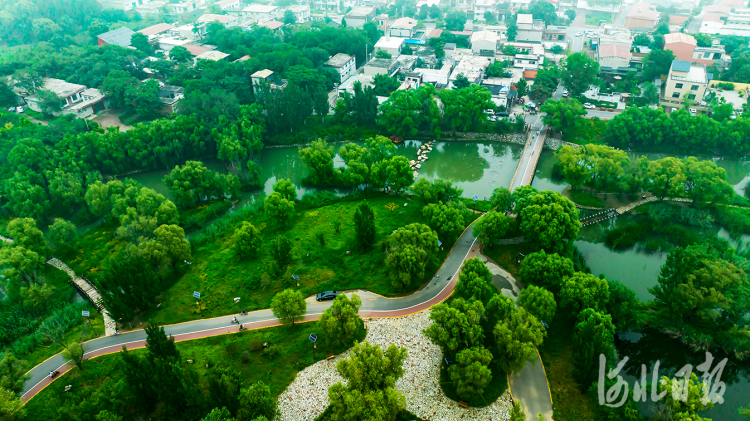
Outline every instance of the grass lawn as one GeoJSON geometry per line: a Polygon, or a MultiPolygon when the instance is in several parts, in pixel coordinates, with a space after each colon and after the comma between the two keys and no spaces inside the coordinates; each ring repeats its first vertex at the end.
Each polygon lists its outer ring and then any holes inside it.
{"type": "Polygon", "coordinates": [[[580,389],[573,376],[575,369],[573,363],[573,351],[571,341],[573,332],[572,323],[559,314],[549,324],[548,335],[543,344],[539,349],[546,373],[552,396],[554,415],[555,421],[581,421],[594,420],[596,416],[595,404],[589,395],[580,389]]]}
{"type": "MultiPolygon", "coordinates": [[[[297,372],[331,354],[338,354],[346,350],[349,346],[333,346],[328,343],[325,333],[314,323],[299,323],[290,327],[275,327],[176,343],[183,363],[197,371],[203,387],[207,386],[207,365],[230,368],[241,374],[244,386],[248,386],[260,380],[269,386],[273,395],[277,397],[295,379],[297,372]],[[317,350],[313,348],[308,338],[311,333],[318,335],[317,350]],[[249,357],[247,362],[243,362],[243,354],[246,350],[249,357]],[[263,350],[261,344],[269,342],[269,350],[263,350]],[[195,362],[191,365],[187,363],[190,358],[195,362]]],[[[83,413],[97,413],[102,409],[110,409],[106,404],[110,396],[116,400],[120,395],[118,383],[122,378],[117,354],[111,354],[85,362],[83,371],[76,368],[65,374],[64,378],[51,384],[25,406],[27,413],[34,414],[33,419],[45,420],[60,419],[58,408],[73,408],[81,412],[75,414],[84,420],[83,413]],[[72,391],[65,393],[64,389],[66,385],[72,385],[72,391]]],[[[366,332],[362,328],[355,337],[361,341],[366,332]]],[[[142,354],[148,351],[141,349],[133,352],[142,354]]],[[[157,416],[147,419],[164,419],[157,416]]]]}
{"type": "Polygon", "coordinates": [[[518,263],[518,253],[522,253],[523,255],[527,255],[538,250],[525,243],[520,244],[506,245],[495,245],[491,248],[483,247],[481,252],[506,270],[515,276],[517,276],[520,269],[520,263],[518,263]]]}
{"type": "Polygon", "coordinates": [[[599,25],[601,20],[606,20],[608,24],[612,22],[612,13],[610,12],[590,11],[586,11],[586,16],[585,21],[586,25],[599,25]]]}
{"type": "MultiPolygon", "coordinates": [[[[294,261],[286,273],[277,278],[269,276],[272,259],[266,252],[252,260],[241,260],[234,254],[232,238],[236,225],[224,229],[210,241],[192,248],[193,265],[178,265],[175,275],[165,282],[170,286],[160,295],[160,310],[143,316],[143,320],[151,319],[162,325],[235,313],[243,309],[250,311],[269,307],[272,296],[285,288],[296,287],[291,274],[299,276],[300,290],[307,296],[325,290],[365,289],[387,296],[396,296],[416,290],[420,286],[417,282],[406,291],[393,287],[383,264],[385,257],[382,242],[396,229],[411,223],[424,221],[421,212],[424,204],[419,198],[387,195],[365,199],[376,212],[377,244],[371,252],[361,253],[353,247],[354,237],[353,216],[361,201],[344,201],[313,209],[298,209],[297,217],[287,226],[282,226],[261,213],[250,214],[248,220],[260,229],[266,245],[279,234],[292,238],[294,261]],[[193,291],[201,292],[202,309],[196,308],[193,291]],[[241,297],[240,304],[234,303],[233,297],[241,297]],[[325,245],[321,245],[319,235],[323,236],[325,245]]],[[[114,256],[125,244],[114,236],[115,226],[101,226],[80,238],[75,252],[63,258],[76,272],[95,279],[105,257],[114,256]]],[[[436,265],[428,270],[427,280],[449,253],[449,245],[436,256],[436,265]]]]}

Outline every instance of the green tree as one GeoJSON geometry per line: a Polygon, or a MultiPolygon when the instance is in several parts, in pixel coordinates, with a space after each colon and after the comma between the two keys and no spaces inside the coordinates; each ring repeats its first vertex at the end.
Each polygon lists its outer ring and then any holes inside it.
{"type": "Polygon", "coordinates": [[[485,313],[484,307],[480,301],[466,301],[461,298],[457,298],[448,303],[442,303],[433,307],[430,316],[433,323],[423,332],[431,341],[442,348],[447,355],[452,356],[463,349],[480,346],[484,344],[484,334],[480,322],[485,313]]]}
{"type": "Polygon", "coordinates": [[[479,219],[475,224],[472,230],[474,235],[480,239],[482,243],[490,248],[493,248],[495,243],[505,236],[510,228],[513,218],[502,213],[494,211],[490,211],[479,219]]]}
{"type": "Polygon", "coordinates": [[[575,148],[568,145],[564,145],[555,152],[555,156],[559,159],[559,164],[562,170],[564,179],[571,185],[573,191],[575,191],[585,183],[591,177],[593,170],[593,166],[589,159],[584,148],[575,148]]]}
{"type": "Polygon", "coordinates": [[[126,258],[121,253],[110,258],[104,266],[103,274],[98,278],[96,283],[97,289],[101,296],[101,303],[114,319],[121,323],[125,323],[133,320],[137,312],[150,310],[156,307],[156,298],[161,291],[161,283],[157,274],[150,263],[142,256],[126,258]]]}
{"type": "Polygon", "coordinates": [[[543,117],[544,123],[552,127],[555,131],[563,133],[564,138],[573,138],[579,133],[586,121],[582,118],[586,115],[586,111],[578,100],[574,99],[556,101],[558,100],[549,99],[544,103],[540,109],[541,112],[546,113],[543,117]]]}
{"type": "Polygon", "coordinates": [[[405,291],[414,281],[420,280],[425,276],[427,265],[434,261],[434,257],[438,251],[438,235],[426,225],[415,223],[397,229],[389,238],[385,264],[394,285],[402,287],[405,291]]]}
{"type": "MultiPolygon", "coordinates": [[[[494,104],[491,99],[491,93],[487,88],[479,85],[470,84],[465,87],[441,91],[439,96],[445,108],[443,119],[455,133],[456,130],[469,131],[477,129],[487,121],[487,117],[486,110],[495,108],[494,104]]],[[[460,84],[458,80],[453,85],[460,84]]]]}
{"type": "Polygon", "coordinates": [[[515,18],[511,20],[510,20],[506,23],[507,27],[506,35],[509,42],[515,42],[518,30],[516,19],[515,18]]]}
{"type": "MultiPolygon", "coordinates": [[[[520,404],[517,400],[513,400],[513,403],[510,415],[510,421],[526,421],[526,416],[520,404]]],[[[565,12],[573,11],[575,13],[571,8],[565,12]]],[[[567,17],[567,12],[566,15],[567,17]]]]}
{"type": "Polygon", "coordinates": [[[236,421],[236,419],[232,417],[231,412],[225,407],[218,408],[218,407],[211,410],[201,421],[236,421]]]}
{"type": "Polygon", "coordinates": [[[650,36],[646,33],[640,33],[635,35],[633,42],[634,46],[647,46],[651,44],[652,40],[650,36]]]}
{"type": "Polygon", "coordinates": [[[201,202],[223,197],[228,193],[232,193],[238,189],[236,178],[232,175],[221,176],[212,171],[208,170],[202,162],[196,161],[187,161],[184,166],[175,166],[170,173],[164,177],[164,182],[174,197],[177,205],[184,209],[191,209],[201,202]]]}
{"type": "Polygon", "coordinates": [[[527,310],[530,314],[534,315],[537,319],[542,320],[551,321],[555,314],[557,307],[554,295],[549,291],[541,287],[530,285],[523,289],[520,293],[518,299],[518,305],[527,310]]]}
{"type": "Polygon", "coordinates": [[[652,49],[650,53],[644,58],[643,71],[643,81],[652,81],[664,74],[668,74],[672,63],[675,58],[674,54],[671,50],[657,49],[652,49]]]}
{"type": "Polygon", "coordinates": [[[451,181],[438,178],[432,181],[426,178],[420,178],[409,188],[413,193],[428,203],[436,203],[440,201],[447,203],[451,201],[452,199],[460,196],[463,191],[461,188],[453,186],[451,181]]]}
{"type": "Polygon", "coordinates": [[[294,201],[297,196],[295,187],[290,179],[280,179],[275,183],[273,185],[273,191],[278,193],[285,199],[289,201],[294,201]]]}
{"type": "Polygon", "coordinates": [[[709,160],[699,160],[694,157],[689,157],[684,160],[685,170],[685,191],[688,197],[696,202],[705,203],[710,202],[714,204],[725,203],[730,200],[735,194],[733,188],[727,181],[727,175],[725,170],[709,160]]]}
{"type": "Polygon", "coordinates": [[[20,246],[44,256],[46,255],[47,249],[43,234],[37,227],[35,219],[29,218],[17,218],[10,221],[7,226],[8,233],[14,238],[13,246],[20,246]]]}
{"type": "Polygon", "coordinates": [[[556,44],[551,47],[550,47],[549,51],[553,54],[558,55],[563,54],[563,53],[565,50],[561,45],[557,44],[556,44]]]}
{"type": "Polygon", "coordinates": [[[394,420],[398,414],[405,408],[405,399],[401,393],[395,389],[395,383],[404,373],[403,366],[407,353],[406,348],[399,348],[392,344],[384,353],[379,346],[364,342],[354,346],[348,359],[340,361],[337,365],[337,370],[342,377],[348,381],[347,387],[339,382],[330,387],[328,392],[331,411],[331,418],[336,421],[377,419],[382,420],[394,420]]]}
{"type": "Polygon", "coordinates": [[[273,298],[271,304],[271,308],[274,316],[281,320],[284,325],[290,324],[293,325],[296,318],[303,317],[307,309],[305,298],[300,291],[296,291],[292,289],[287,289],[276,294],[273,298]]]}
{"type": "Polygon", "coordinates": [[[465,25],[467,21],[467,16],[465,12],[461,10],[457,9],[453,9],[445,15],[445,24],[446,28],[450,31],[463,31],[465,25]]]}
{"type": "Polygon", "coordinates": [[[599,71],[599,64],[594,60],[590,58],[586,52],[578,52],[568,56],[563,65],[563,83],[570,92],[571,97],[578,97],[582,95],[596,79],[599,71]]]}
{"type": "Polygon", "coordinates": [[[54,92],[49,90],[41,89],[35,94],[39,100],[39,105],[43,114],[50,116],[60,112],[62,109],[63,100],[54,92]]]}
{"type": "Polygon", "coordinates": [[[388,52],[385,50],[377,50],[375,53],[375,58],[390,59],[392,58],[392,55],[388,52]]]}
{"type": "Polygon", "coordinates": [[[458,396],[464,399],[468,399],[476,395],[482,395],[486,386],[488,385],[492,378],[492,372],[488,366],[492,359],[492,353],[483,347],[475,347],[461,350],[456,356],[456,363],[447,368],[451,379],[455,385],[458,396]]]}
{"type": "Polygon", "coordinates": [[[685,170],[685,166],[683,162],[677,158],[672,157],[668,157],[649,162],[649,170],[648,174],[651,181],[651,192],[661,200],[667,197],[673,197],[680,196],[684,189],[684,184],[686,180],[685,170]]]}
{"type": "Polygon", "coordinates": [[[235,230],[235,233],[233,237],[235,251],[240,258],[252,258],[257,256],[261,250],[263,244],[263,240],[259,229],[249,222],[243,221],[241,226],[235,230]]]}
{"type": "Polygon", "coordinates": [[[508,188],[503,187],[499,187],[494,189],[490,198],[491,206],[499,212],[506,213],[511,212],[512,206],[511,194],[508,188]]]}
{"type": "Polygon", "coordinates": [[[326,309],[319,319],[318,323],[332,343],[346,345],[350,344],[354,335],[362,325],[358,312],[362,304],[359,295],[353,294],[350,300],[345,294],[339,294],[330,307],[326,309]]]}
{"type": "Polygon", "coordinates": [[[392,92],[397,90],[401,84],[395,77],[391,77],[385,74],[378,74],[373,77],[373,82],[375,95],[380,96],[389,97],[392,92]]]}
{"type": "Polygon", "coordinates": [[[547,191],[532,194],[529,199],[529,203],[520,213],[521,220],[520,229],[527,243],[551,252],[562,252],[577,238],[581,225],[578,215],[578,210],[572,202],[558,193],[547,191]]]}
{"type": "Polygon", "coordinates": [[[387,183],[392,190],[399,192],[408,187],[413,183],[414,177],[408,159],[400,155],[392,157],[387,161],[381,161],[382,164],[385,164],[385,172],[387,175],[387,183]]]}
{"type": "Polygon", "coordinates": [[[506,74],[510,74],[506,69],[513,63],[508,60],[503,61],[495,60],[485,69],[485,74],[490,77],[506,77],[506,74]]]}
{"type": "Polygon", "coordinates": [[[355,212],[354,217],[355,239],[358,247],[364,251],[368,251],[372,249],[375,244],[376,238],[375,214],[371,207],[366,203],[364,203],[359,206],[355,212]]]}
{"type": "Polygon", "coordinates": [[[72,342],[64,346],[61,354],[63,358],[66,362],[72,363],[81,370],[83,370],[84,355],[85,353],[81,344],[77,342],[72,342]]]}
{"type": "MultiPolygon", "coordinates": [[[[98,421],[123,421],[122,417],[114,413],[107,410],[102,410],[95,416],[95,420],[98,421]]],[[[228,421],[234,421],[232,420],[225,420],[228,421]]],[[[219,420],[215,420],[213,421],[217,421],[219,420]]]]}
{"type": "Polygon", "coordinates": [[[172,48],[169,52],[169,57],[173,62],[178,63],[185,63],[191,61],[193,57],[189,50],[185,47],[180,45],[172,48]]]}
{"type": "Polygon", "coordinates": [[[284,24],[288,25],[292,25],[296,23],[296,18],[294,14],[295,13],[290,10],[286,10],[284,14],[283,21],[284,24]]]}
{"type": "Polygon", "coordinates": [[[74,224],[61,218],[55,218],[53,224],[49,226],[49,241],[52,250],[59,253],[67,253],[73,250],[74,246],[78,239],[78,233],[74,224]]]}
{"type": "Polygon", "coordinates": [[[7,353],[0,361],[0,388],[16,393],[20,393],[23,389],[24,383],[29,377],[25,375],[26,371],[25,366],[25,361],[16,359],[11,353],[7,353]]]}
{"type": "Polygon", "coordinates": [[[657,87],[653,83],[649,82],[645,82],[642,86],[642,96],[648,105],[658,104],[659,98],[659,92],[657,87]]]}
{"type": "Polygon", "coordinates": [[[270,388],[260,380],[249,387],[241,389],[239,401],[241,402],[239,410],[237,414],[237,421],[259,421],[264,419],[271,420],[277,416],[278,412],[277,401],[271,392],[270,388]]]}
{"type": "Polygon", "coordinates": [[[599,356],[603,354],[606,359],[610,357],[614,349],[614,326],[611,320],[611,316],[605,313],[601,313],[592,308],[585,308],[578,316],[578,321],[575,326],[573,336],[575,373],[580,384],[589,384],[596,380],[599,369],[599,356]]]}
{"type": "Polygon", "coordinates": [[[149,42],[148,36],[144,35],[145,34],[139,32],[135,32],[131,37],[131,45],[138,50],[148,55],[152,54],[153,48],[149,42]]]}
{"type": "Polygon", "coordinates": [[[285,198],[279,193],[274,191],[265,198],[264,203],[264,212],[269,216],[276,219],[283,224],[290,222],[294,217],[296,215],[294,202],[285,198]]]}
{"type": "Polygon", "coordinates": [[[542,287],[556,294],[559,292],[566,278],[573,276],[574,272],[574,266],[572,261],[566,257],[561,256],[556,253],[546,253],[543,249],[538,252],[532,253],[525,257],[520,266],[519,274],[522,282],[528,285],[534,285],[542,287]]]}
{"type": "Polygon", "coordinates": [[[292,262],[293,258],[292,252],[293,244],[289,238],[285,236],[279,236],[272,240],[269,249],[274,262],[274,271],[277,277],[278,276],[285,272],[288,265],[292,262]]]}
{"type": "Polygon", "coordinates": [[[471,83],[466,76],[461,73],[459,73],[453,83],[454,88],[457,90],[468,88],[471,86],[471,83]]]}
{"type": "Polygon", "coordinates": [[[313,92],[313,107],[315,114],[320,116],[322,121],[324,122],[326,117],[330,112],[331,107],[329,101],[328,93],[325,90],[321,89],[313,92]]]}
{"type": "Polygon", "coordinates": [[[458,237],[464,229],[464,220],[462,212],[454,206],[448,206],[439,201],[438,203],[429,204],[423,208],[422,214],[432,228],[448,243],[452,243],[456,241],[458,237]]]}
{"type": "Polygon", "coordinates": [[[26,413],[23,407],[23,401],[12,391],[0,387],[0,419],[6,420],[23,419],[26,413]]]}
{"type": "Polygon", "coordinates": [[[332,183],[333,179],[333,146],[329,147],[327,143],[323,140],[319,139],[318,141],[313,141],[310,147],[300,150],[300,154],[303,164],[310,173],[310,180],[314,185],[323,186],[332,183]]]}
{"type": "Polygon", "coordinates": [[[521,78],[515,85],[518,93],[518,97],[520,98],[527,95],[528,93],[528,84],[525,79],[521,78]]]}
{"type": "Polygon", "coordinates": [[[582,311],[589,308],[599,311],[605,311],[609,298],[608,284],[606,279],[599,278],[587,273],[578,272],[564,281],[559,295],[562,308],[566,309],[571,315],[575,316],[582,311]]]}
{"type": "Polygon", "coordinates": [[[111,70],[102,82],[100,89],[110,100],[111,107],[116,108],[123,108],[129,105],[131,93],[139,83],[138,79],[134,77],[126,71],[122,70],[111,70]]]}
{"type": "Polygon", "coordinates": [[[541,322],[523,308],[514,308],[505,317],[497,322],[493,329],[494,341],[498,349],[494,354],[499,367],[508,374],[519,372],[536,352],[536,347],[541,345],[546,334],[541,322]]]}
{"type": "Polygon", "coordinates": [[[669,379],[665,375],[660,379],[659,386],[659,392],[664,394],[664,400],[661,404],[664,413],[670,414],[672,419],[680,421],[710,421],[710,419],[699,416],[698,413],[712,408],[714,404],[711,400],[704,401],[708,385],[699,381],[695,373],[691,373],[690,379],[678,378],[669,379]]]}
{"type": "Polygon", "coordinates": [[[477,258],[473,258],[466,260],[459,275],[459,280],[456,284],[454,291],[458,297],[466,299],[467,301],[478,300],[486,305],[496,292],[496,290],[492,284],[492,274],[483,261],[477,258]]]}

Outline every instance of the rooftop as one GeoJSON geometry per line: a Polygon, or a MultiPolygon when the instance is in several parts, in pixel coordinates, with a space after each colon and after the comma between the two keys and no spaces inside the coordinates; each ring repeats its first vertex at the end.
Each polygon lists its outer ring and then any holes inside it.
{"type": "Polygon", "coordinates": [[[268,69],[263,69],[265,70],[260,70],[252,74],[251,77],[256,78],[260,78],[265,79],[273,75],[273,71],[272,71],[268,69]]]}
{"type": "Polygon", "coordinates": [[[388,69],[392,67],[395,62],[396,64],[396,60],[392,59],[378,58],[372,58],[367,64],[367,66],[388,69]]]}
{"type": "Polygon", "coordinates": [[[483,30],[483,31],[474,32],[471,37],[471,42],[474,43],[478,41],[487,41],[496,43],[499,39],[499,35],[495,32],[483,30]]]}
{"type": "Polygon", "coordinates": [[[720,18],[726,16],[726,14],[720,13],[705,13],[702,21],[705,22],[713,22],[722,23],[723,25],[724,21],[720,18]]]}
{"type": "Polygon", "coordinates": [[[708,80],[705,66],[701,65],[693,64],[684,61],[674,60],[668,77],[673,80],[690,82],[695,83],[701,83],[706,84],[708,80]],[[680,72],[679,76],[673,72],[680,72]]]}
{"type": "Polygon", "coordinates": [[[391,49],[396,48],[401,48],[404,42],[404,38],[394,37],[381,37],[375,45],[375,48],[391,49]]]}
{"type": "Polygon", "coordinates": [[[203,53],[197,56],[196,59],[202,59],[206,60],[219,61],[224,59],[230,55],[216,50],[211,50],[203,53]]]}
{"type": "Polygon", "coordinates": [[[224,8],[235,4],[239,2],[241,0],[220,0],[217,4],[222,8],[224,8]]]}
{"type": "Polygon", "coordinates": [[[599,57],[619,57],[628,60],[632,59],[632,54],[629,48],[625,46],[614,44],[607,44],[599,47],[599,57]]]}
{"type": "Polygon", "coordinates": [[[265,27],[271,30],[274,30],[279,28],[284,25],[282,22],[272,20],[262,23],[261,23],[257,26],[265,27]]]}
{"type": "Polygon", "coordinates": [[[660,12],[655,10],[652,5],[644,3],[639,3],[634,5],[630,12],[626,16],[626,18],[636,19],[651,20],[656,20],[660,16],[660,12]]]}
{"type": "MultiPolygon", "coordinates": [[[[82,91],[86,90],[87,86],[67,82],[63,80],[59,79],[49,78],[44,79],[44,85],[42,89],[52,91],[59,97],[63,99],[82,91]]],[[[36,98],[36,94],[32,94],[34,95],[29,95],[30,98],[36,98]]]]}
{"type": "Polygon", "coordinates": [[[689,17],[688,16],[674,15],[669,15],[669,24],[677,25],[681,25],[686,22],[689,17]]]}
{"type": "Polygon", "coordinates": [[[517,16],[517,24],[532,24],[533,22],[533,15],[529,14],[520,14],[520,12],[517,16]]]}
{"type": "Polygon", "coordinates": [[[344,15],[347,17],[361,17],[363,18],[372,15],[376,12],[374,7],[366,6],[357,6],[344,15]]]}
{"type": "Polygon", "coordinates": [[[432,38],[439,38],[441,35],[443,31],[442,29],[438,29],[436,28],[429,32],[426,37],[427,39],[432,38]]]}
{"type": "Polygon", "coordinates": [[[205,14],[198,19],[199,22],[212,22],[216,21],[221,23],[224,24],[228,23],[233,17],[229,15],[206,14],[205,14]]]}
{"type": "Polygon", "coordinates": [[[343,53],[339,53],[329,59],[325,64],[326,66],[333,67],[341,67],[347,63],[352,59],[352,56],[343,53]]]}
{"type": "Polygon", "coordinates": [[[135,32],[127,27],[121,27],[99,35],[98,36],[99,39],[104,42],[111,45],[118,45],[123,47],[127,47],[131,45],[131,40],[132,36],[135,32]]]}
{"type": "Polygon", "coordinates": [[[405,17],[395,20],[390,26],[390,28],[397,28],[412,29],[418,24],[417,20],[411,18],[405,17]]]}
{"type": "Polygon", "coordinates": [[[197,56],[205,52],[214,49],[211,47],[205,46],[201,46],[190,44],[185,44],[187,45],[183,45],[193,56],[197,56]]]}
{"type": "MultiPolygon", "coordinates": [[[[671,33],[664,35],[665,44],[680,43],[684,43],[692,45],[698,45],[694,37],[690,35],[682,33],[671,33]]],[[[665,49],[669,49],[666,46],[665,49]]]]}
{"type": "Polygon", "coordinates": [[[242,11],[246,13],[271,13],[278,9],[278,6],[268,5],[255,4],[251,4],[243,9],[242,11]]]}
{"type": "Polygon", "coordinates": [[[138,31],[138,32],[143,34],[149,36],[161,33],[167,31],[173,27],[173,25],[168,23],[160,23],[149,27],[138,31]]]}

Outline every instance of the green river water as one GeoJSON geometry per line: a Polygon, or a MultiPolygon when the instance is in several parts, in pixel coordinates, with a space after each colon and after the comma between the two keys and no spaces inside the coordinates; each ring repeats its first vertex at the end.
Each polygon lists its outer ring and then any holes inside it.
{"type": "MultiPolygon", "coordinates": [[[[522,152],[522,145],[485,142],[437,142],[418,171],[420,177],[449,179],[462,188],[464,198],[476,195],[482,199],[488,198],[495,187],[509,186],[522,152]]],[[[583,228],[577,244],[593,274],[603,274],[609,279],[619,280],[635,291],[639,299],[646,301],[652,298],[647,289],[656,284],[659,271],[666,259],[666,253],[646,253],[638,250],[614,251],[607,248],[600,239],[608,226],[600,224],[583,228]]],[[[621,357],[627,356],[631,359],[626,368],[630,368],[628,379],[632,381],[642,363],[649,367],[649,381],[654,361],[661,360],[661,375],[670,375],[686,363],[699,364],[703,362],[704,355],[692,352],[675,341],[667,340],[664,335],[647,332],[643,335],[635,333],[623,336],[617,345],[621,357]]],[[[296,148],[264,149],[261,158],[263,189],[250,194],[243,192],[239,207],[265,197],[279,178],[290,178],[297,186],[298,198],[315,188],[299,186],[306,173],[296,148]]],[[[721,378],[727,385],[724,404],[701,414],[714,420],[741,421],[736,408],[750,404],[750,385],[747,368],[741,368],[729,362],[721,378]]],[[[542,190],[562,191],[567,185],[551,179],[552,167],[557,160],[551,151],[543,151],[532,186],[542,190]]],[[[713,158],[716,163],[727,170],[729,181],[740,194],[750,179],[750,161],[713,158]]],[[[171,196],[162,180],[167,171],[154,171],[129,176],[167,196],[171,196]]],[[[408,140],[397,146],[398,153],[412,160],[422,142],[408,140]]],[[[226,172],[225,164],[215,159],[205,160],[206,166],[215,171],[226,172]]],[[[666,156],[662,154],[645,154],[650,160],[666,156]]],[[[343,161],[336,155],[335,167],[344,167],[343,161]]],[[[627,217],[621,217],[610,224],[627,222],[627,217]]],[[[648,413],[652,411],[652,406],[644,405],[641,410],[648,413]]],[[[719,232],[720,236],[728,238],[726,232],[719,232]]],[[[639,154],[632,154],[631,159],[636,159],[639,154]]]]}

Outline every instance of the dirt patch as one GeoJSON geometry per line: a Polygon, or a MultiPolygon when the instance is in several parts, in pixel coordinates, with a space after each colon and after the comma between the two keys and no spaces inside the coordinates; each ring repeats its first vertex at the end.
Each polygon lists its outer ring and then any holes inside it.
{"type": "Polygon", "coordinates": [[[120,109],[108,109],[100,112],[93,116],[88,118],[89,120],[94,121],[101,125],[105,129],[109,127],[119,127],[120,131],[127,131],[133,127],[122,124],[118,116],[124,111],[120,109]]]}

